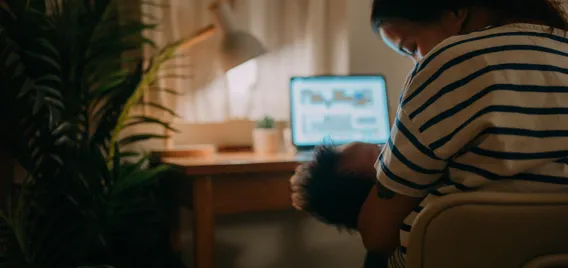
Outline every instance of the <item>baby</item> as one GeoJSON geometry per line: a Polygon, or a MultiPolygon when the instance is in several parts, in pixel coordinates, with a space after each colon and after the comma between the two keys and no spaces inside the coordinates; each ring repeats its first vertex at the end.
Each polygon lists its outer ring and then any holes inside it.
{"type": "Polygon", "coordinates": [[[316,150],[313,161],[299,166],[295,175],[291,178],[292,198],[294,207],[300,210],[305,211],[325,223],[336,226],[342,229],[356,231],[360,211],[363,204],[376,182],[376,173],[374,164],[380,153],[381,149],[378,145],[363,143],[352,143],[338,147],[325,146],[316,150]]]}
{"type": "MultiPolygon", "coordinates": [[[[299,166],[295,174],[291,179],[292,196],[293,204],[296,208],[307,212],[321,221],[349,231],[357,231],[361,209],[376,181],[376,173],[374,164],[380,153],[381,148],[374,144],[358,143],[352,143],[339,147],[325,146],[318,149],[315,154],[313,161],[299,166]]],[[[387,258],[379,254],[368,252],[365,259],[364,267],[385,267],[387,258]]]]}

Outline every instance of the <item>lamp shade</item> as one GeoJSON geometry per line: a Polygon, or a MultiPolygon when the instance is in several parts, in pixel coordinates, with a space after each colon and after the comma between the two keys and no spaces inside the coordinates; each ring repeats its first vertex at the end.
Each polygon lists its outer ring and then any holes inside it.
{"type": "Polygon", "coordinates": [[[223,36],[221,44],[221,64],[224,71],[226,72],[248,61],[258,57],[266,53],[266,51],[261,43],[251,35],[247,33],[239,31],[234,31],[223,36]]]}
{"type": "Polygon", "coordinates": [[[210,8],[215,18],[217,28],[222,32],[222,38],[220,52],[221,65],[224,71],[226,72],[246,62],[267,53],[262,43],[249,33],[237,29],[233,20],[229,4],[224,1],[220,1],[212,5],[210,8]]]}

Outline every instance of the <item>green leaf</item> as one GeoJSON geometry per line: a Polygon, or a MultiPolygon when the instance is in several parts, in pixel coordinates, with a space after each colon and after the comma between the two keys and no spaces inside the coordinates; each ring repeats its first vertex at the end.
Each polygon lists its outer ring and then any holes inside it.
{"type": "Polygon", "coordinates": [[[116,144],[114,147],[115,153],[114,151],[115,156],[113,160],[114,161],[113,164],[112,168],[113,174],[113,178],[114,178],[113,182],[119,179],[121,175],[120,165],[121,163],[121,157],[118,144],[117,146],[116,144]]]}
{"type": "Polygon", "coordinates": [[[128,163],[123,164],[120,168],[122,169],[122,174],[126,177],[130,176],[131,174],[132,173],[140,170],[144,170],[145,168],[146,163],[148,163],[149,157],[150,156],[144,155],[136,162],[132,164],[128,163]]]}
{"type": "Polygon", "coordinates": [[[171,109],[160,104],[155,102],[142,102],[141,105],[143,105],[148,106],[167,113],[172,116],[176,117],[180,118],[179,117],[176,112],[171,109]]]}
{"type": "Polygon", "coordinates": [[[50,154],[51,159],[58,163],[60,165],[64,165],[63,161],[60,156],[59,156],[55,154],[50,154]]]}
{"type": "Polygon", "coordinates": [[[179,69],[185,70],[183,69],[188,69],[192,68],[192,65],[182,64],[168,64],[162,68],[161,67],[161,71],[165,71],[173,69],[176,70],[181,70],[179,69]]]}
{"type": "Polygon", "coordinates": [[[60,72],[61,70],[61,68],[58,62],[48,56],[37,53],[31,52],[25,52],[26,55],[40,61],[47,63],[56,70],[60,72]]]}
{"type": "Polygon", "coordinates": [[[171,130],[175,132],[179,132],[179,131],[171,127],[169,123],[161,120],[157,118],[144,116],[133,116],[129,119],[131,120],[129,123],[125,124],[124,128],[135,126],[141,124],[157,124],[163,127],[164,128],[171,130]]]}
{"type": "Polygon", "coordinates": [[[43,105],[45,100],[45,93],[42,91],[38,91],[36,95],[34,104],[32,113],[35,114],[37,114],[43,105]]]}
{"type": "Polygon", "coordinates": [[[110,191],[113,195],[117,195],[127,191],[154,180],[160,174],[169,170],[169,166],[160,166],[153,168],[139,172],[132,173],[131,175],[124,179],[115,183],[110,191]]]}
{"type": "MultiPolygon", "coordinates": [[[[33,88],[38,91],[43,91],[45,95],[47,95],[49,94],[56,97],[61,98],[62,98],[61,92],[57,89],[49,86],[36,85],[38,84],[36,83],[33,88]]],[[[60,107],[63,107],[63,105],[61,102],[60,107]]]]}
{"type": "Polygon", "coordinates": [[[53,130],[52,134],[56,136],[62,135],[66,132],[70,130],[72,127],[71,123],[69,122],[62,122],[53,130]]]}
{"type": "Polygon", "coordinates": [[[35,82],[39,84],[41,83],[50,82],[56,83],[58,84],[62,83],[61,78],[58,76],[52,74],[49,74],[42,76],[37,79],[36,80],[35,82]]]}
{"type": "MultiPolygon", "coordinates": [[[[44,101],[50,104],[54,107],[60,108],[64,108],[64,105],[62,101],[58,99],[55,99],[51,97],[45,97],[45,98],[44,101]]],[[[45,92],[43,91],[38,91],[40,92],[45,96],[45,92]]]]}
{"type": "Polygon", "coordinates": [[[159,79],[189,79],[193,77],[189,75],[179,74],[164,74],[159,76],[159,79]]]}
{"type": "Polygon", "coordinates": [[[25,79],[24,83],[22,86],[20,90],[20,92],[17,97],[17,98],[21,98],[25,95],[29,93],[32,88],[34,87],[34,83],[29,79],[25,79]]]}
{"type": "Polygon", "coordinates": [[[120,154],[119,153],[121,159],[124,158],[137,157],[141,156],[141,154],[140,152],[128,151],[121,151],[120,154]]]}
{"type": "Polygon", "coordinates": [[[157,47],[156,43],[153,40],[143,37],[141,39],[143,45],[148,45],[152,48],[157,48],[157,47]]]}
{"type": "Polygon", "coordinates": [[[133,143],[150,140],[151,139],[166,139],[170,136],[151,134],[135,134],[137,135],[132,135],[121,139],[119,144],[122,146],[125,146],[133,143]]]}
{"type": "Polygon", "coordinates": [[[50,41],[45,38],[40,38],[38,39],[34,40],[40,44],[51,53],[52,53],[53,56],[59,56],[59,53],[57,49],[52,45],[50,41]]]}
{"type": "Polygon", "coordinates": [[[13,75],[14,76],[19,76],[23,75],[24,71],[25,71],[25,67],[23,65],[17,64],[17,65],[14,70],[13,75]]]}
{"type": "Polygon", "coordinates": [[[121,71],[120,72],[120,76],[118,73],[112,76],[107,78],[108,80],[103,82],[99,87],[94,89],[93,92],[95,94],[103,94],[109,91],[110,90],[114,89],[125,82],[125,73],[127,72],[121,71]]]}
{"type": "Polygon", "coordinates": [[[150,87],[150,90],[160,92],[164,92],[173,95],[177,96],[182,95],[181,93],[175,90],[166,88],[154,87],[150,87]]]}

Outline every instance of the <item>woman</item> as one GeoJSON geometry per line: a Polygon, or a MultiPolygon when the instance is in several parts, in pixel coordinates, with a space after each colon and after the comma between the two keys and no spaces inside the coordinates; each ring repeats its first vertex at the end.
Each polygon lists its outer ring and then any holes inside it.
{"type": "Polygon", "coordinates": [[[376,163],[378,184],[368,197],[360,213],[358,225],[366,247],[376,253],[390,256],[388,263],[390,267],[404,267],[407,241],[414,220],[424,206],[440,196],[466,191],[494,191],[537,192],[568,191],[568,39],[566,35],[568,23],[558,2],[547,0],[375,0],[372,7],[372,25],[390,47],[416,61],[416,66],[410,75],[402,93],[396,120],[390,141],[376,163]],[[386,207],[398,212],[389,217],[375,215],[386,207]]]}

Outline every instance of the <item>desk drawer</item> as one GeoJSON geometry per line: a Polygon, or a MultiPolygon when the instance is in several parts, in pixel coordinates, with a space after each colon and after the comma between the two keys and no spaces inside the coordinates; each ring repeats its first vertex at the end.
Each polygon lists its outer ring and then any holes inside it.
{"type": "Polygon", "coordinates": [[[213,192],[214,208],[215,214],[221,215],[226,214],[232,214],[250,212],[287,210],[292,208],[291,195],[289,180],[293,173],[284,173],[237,174],[222,176],[216,176],[212,178],[213,184],[213,192]]]}

